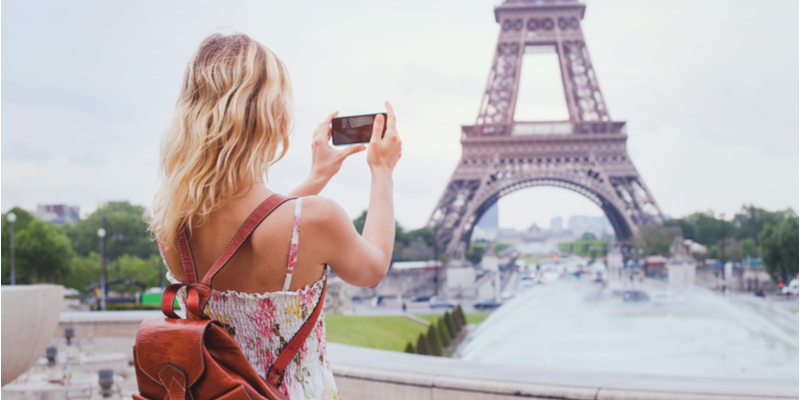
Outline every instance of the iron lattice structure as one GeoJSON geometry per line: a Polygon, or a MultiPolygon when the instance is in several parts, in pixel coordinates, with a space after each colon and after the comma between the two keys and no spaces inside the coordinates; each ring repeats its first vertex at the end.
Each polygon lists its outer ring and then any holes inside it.
{"type": "Polygon", "coordinates": [[[627,154],[625,122],[613,121],[609,114],[591,62],[580,24],[585,12],[585,5],[575,0],[509,0],[495,8],[495,17],[501,28],[492,66],[475,125],[462,126],[462,157],[456,169],[428,223],[428,228],[434,232],[438,246],[452,259],[464,259],[474,226],[484,212],[502,196],[531,186],[554,186],[569,189],[588,198],[603,210],[610,221],[618,238],[624,240],[634,235],[642,224],[663,219],[663,215],[627,154]],[[549,122],[523,122],[514,120],[523,53],[550,52],[558,55],[569,120],[549,122]]]}

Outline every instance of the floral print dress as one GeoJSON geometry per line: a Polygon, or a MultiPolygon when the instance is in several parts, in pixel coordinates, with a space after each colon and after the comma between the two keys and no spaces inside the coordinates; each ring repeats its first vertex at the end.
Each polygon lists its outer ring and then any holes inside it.
{"type": "MultiPolygon", "coordinates": [[[[302,199],[298,197],[296,201],[294,221],[286,278],[282,290],[278,292],[256,293],[245,293],[229,290],[221,292],[214,289],[205,312],[211,318],[221,322],[238,344],[259,375],[266,377],[267,372],[280,353],[312,313],[321,296],[326,273],[318,282],[295,291],[289,291],[293,269],[296,263],[302,199]]],[[[340,400],[326,351],[326,339],[323,309],[318,321],[301,348],[287,367],[280,389],[292,400],[323,399],[340,400]]],[[[185,289],[181,289],[177,298],[185,316],[185,289]]],[[[171,272],[167,272],[167,279],[173,283],[180,283],[171,272]]]]}

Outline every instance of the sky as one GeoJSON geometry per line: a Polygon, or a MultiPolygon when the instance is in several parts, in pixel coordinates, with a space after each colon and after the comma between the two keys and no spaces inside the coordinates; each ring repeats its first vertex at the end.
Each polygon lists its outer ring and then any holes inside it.
{"type": "MultiPolygon", "coordinates": [[[[207,1],[4,1],[3,6],[0,46],[2,51],[0,127],[1,131],[0,198],[3,213],[15,205],[34,210],[37,204],[79,204],[83,212],[91,212],[101,203],[118,199],[149,206],[158,185],[158,146],[173,112],[186,62],[204,37],[217,30],[245,32],[271,49],[286,63],[293,82],[296,118],[289,154],[270,170],[270,189],[288,192],[310,172],[310,132],[329,113],[338,109],[342,115],[379,112],[387,98],[395,106],[404,154],[394,173],[397,222],[410,230],[425,225],[460,157],[460,125],[474,124],[500,29],[492,14],[497,1],[348,1],[326,2],[246,1],[215,2],[207,1]]],[[[789,0],[773,0],[768,8],[754,1],[690,1],[588,0],[582,27],[596,73],[613,120],[627,121],[629,155],[665,215],[676,217],[710,209],[731,216],[745,203],[771,209],[798,208],[800,187],[799,161],[798,2],[789,0]]],[[[557,188],[530,188],[500,199],[500,225],[507,227],[548,226],[552,216],[602,215],[602,210],[580,195],[557,188]]],[[[354,217],[368,206],[369,174],[364,153],[350,158],[321,194],[338,202],[354,217]]],[[[539,64],[523,65],[523,83],[544,79],[544,88],[555,79],[545,60],[539,72],[526,73],[539,64]]]]}

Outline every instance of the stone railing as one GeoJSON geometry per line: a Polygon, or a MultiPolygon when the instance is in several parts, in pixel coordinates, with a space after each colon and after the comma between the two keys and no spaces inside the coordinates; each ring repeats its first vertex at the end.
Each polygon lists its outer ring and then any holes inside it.
{"type": "Polygon", "coordinates": [[[328,344],[328,352],[342,399],[353,400],[381,398],[387,400],[398,399],[441,400],[448,399],[503,399],[520,398],[553,399],[654,399],[698,400],[727,399],[798,399],[798,381],[783,381],[779,380],[682,377],[635,374],[619,374],[596,372],[571,372],[515,366],[472,362],[456,359],[426,356],[370,349],[338,344],[328,344]]]}
{"type": "MultiPolygon", "coordinates": [[[[577,372],[473,362],[450,358],[426,356],[370,349],[333,343],[328,343],[328,354],[342,398],[346,400],[377,399],[408,399],[421,400],[468,399],[472,400],[524,398],[551,399],[600,399],[703,400],[798,399],[798,380],[746,379],[695,377],[682,377],[638,374],[623,374],[581,371],[577,372]]],[[[143,318],[161,314],[157,312],[120,312],[99,313],[62,313],[60,325],[75,327],[77,335],[116,336],[118,341],[125,339],[124,348],[129,349],[132,344],[135,328],[143,318]]]]}

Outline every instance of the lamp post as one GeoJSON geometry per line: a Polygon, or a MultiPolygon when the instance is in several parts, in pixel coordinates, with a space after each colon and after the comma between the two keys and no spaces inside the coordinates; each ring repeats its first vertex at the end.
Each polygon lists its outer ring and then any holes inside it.
{"type": "Polygon", "coordinates": [[[9,212],[6,217],[10,225],[10,284],[15,286],[15,266],[14,243],[14,223],[16,220],[16,216],[14,212],[9,212]]]}
{"type": "Polygon", "coordinates": [[[101,305],[101,310],[104,311],[106,310],[106,275],[105,254],[104,237],[105,239],[106,232],[104,228],[98,228],[97,234],[100,240],[101,271],[101,278],[100,287],[101,291],[100,295],[101,305]]]}

